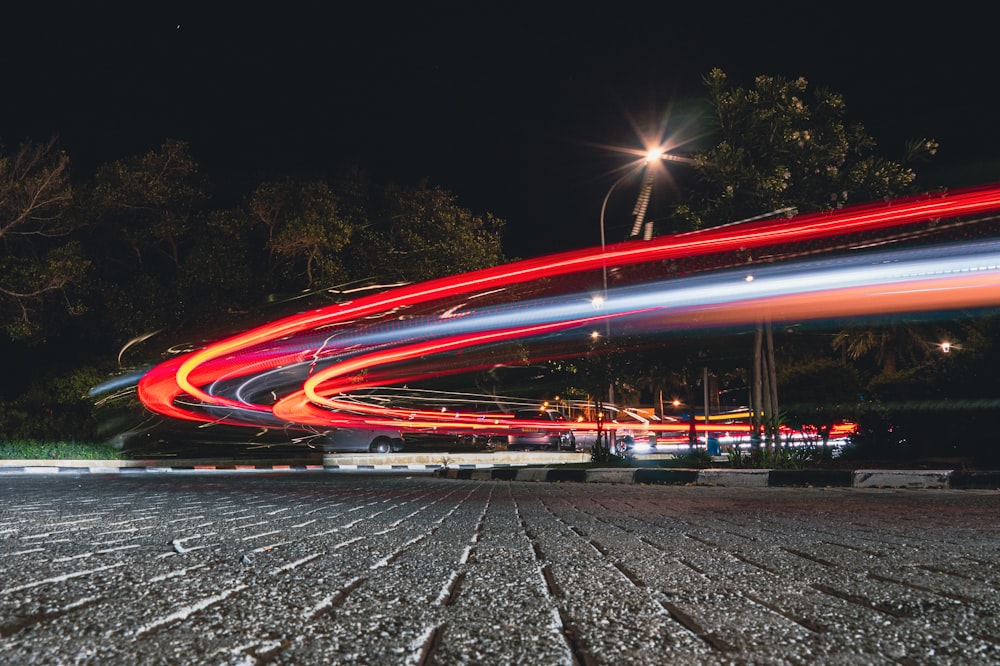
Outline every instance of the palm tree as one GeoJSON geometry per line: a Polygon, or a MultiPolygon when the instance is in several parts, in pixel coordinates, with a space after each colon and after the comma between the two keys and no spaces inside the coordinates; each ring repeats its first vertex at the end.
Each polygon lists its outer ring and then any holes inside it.
{"type": "Polygon", "coordinates": [[[883,326],[846,330],[836,334],[832,342],[833,348],[842,352],[847,359],[856,360],[873,355],[883,374],[891,374],[897,371],[900,362],[915,363],[925,360],[932,347],[927,341],[933,336],[923,327],[911,324],[889,324],[883,326]]]}

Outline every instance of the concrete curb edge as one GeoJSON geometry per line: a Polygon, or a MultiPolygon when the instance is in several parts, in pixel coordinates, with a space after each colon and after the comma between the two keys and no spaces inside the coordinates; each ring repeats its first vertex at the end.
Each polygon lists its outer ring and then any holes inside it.
{"type": "Polygon", "coordinates": [[[361,464],[343,465],[269,464],[261,462],[205,461],[156,461],[70,461],[0,460],[0,476],[18,474],[119,474],[210,473],[215,472],[244,473],[330,472],[353,471],[430,472],[442,478],[539,482],[582,482],[611,484],[688,485],[737,487],[810,487],[969,489],[1000,490],[1000,470],[958,471],[948,469],[914,470],[859,469],[855,470],[808,469],[790,470],[769,469],[681,468],[595,468],[537,467],[524,464],[462,464],[454,466],[443,464],[361,464]]]}
{"type": "Polygon", "coordinates": [[[802,470],[740,469],[630,468],[553,469],[549,467],[520,469],[440,469],[434,473],[442,478],[543,482],[574,482],[742,487],[820,487],[938,489],[977,489],[1000,490],[1000,471],[962,472],[950,470],[802,470]]]}
{"type": "Polygon", "coordinates": [[[5,460],[0,462],[0,476],[19,474],[44,475],[75,474],[102,474],[125,475],[172,473],[196,473],[227,472],[242,473],[326,471],[322,465],[277,464],[271,465],[229,463],[231,464],[199,464],[195,463],[170,465],[158,464],[115,464],[123,461],[61,461],[61,464],[41,464],[37,461],[13,461],[5,460]]]}

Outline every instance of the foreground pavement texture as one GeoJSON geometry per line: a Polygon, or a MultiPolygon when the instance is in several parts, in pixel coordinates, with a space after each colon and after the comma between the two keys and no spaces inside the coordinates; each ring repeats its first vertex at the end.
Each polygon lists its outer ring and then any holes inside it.
{"type": "Polygon", "coordinates": [[[987,664],[1000,662],[1000,493],[994,490],[835,488],[762,488],[451,479],[426,475],[322,473],[256,475],[12,475],[0,477],[0,660],[12,664],[332,664],[816,664],[987,664]]]}

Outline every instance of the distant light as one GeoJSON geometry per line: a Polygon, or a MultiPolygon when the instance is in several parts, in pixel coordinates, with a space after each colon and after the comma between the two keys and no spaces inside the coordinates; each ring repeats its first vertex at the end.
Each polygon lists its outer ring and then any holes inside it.
{"type": "Polygon", "coordinates": [[[604,306],[605,298],[601,295],[594,295],[591,300],[592,305],[595,309],[599,309],[604,306]]]}
{"type": "Polygon", "coordinates": [[[943,353],[949,353],[951,350],[952,346],[950,342],[944,342],[940,343],[940,348],[943,353]]]}
{"type": "Polygon", "coordinates": [[[600,332],[595,330],[591,333],[590,337],[593,339],[597,339],[601,337],[600,332]]]}
{"type": "Polygon", "coordinates": [[[648,150],[646,154],[646,159],[647,163],[650,163],[658,161],[662,159],[665,152],[664,147],[658,146],[648,150]]]}
{"type": "Polygon", "coordinates": [[[754,276],[752,275],[748,275],[744,278],[745,282],[751,282],[754,280],[754,276]]]}

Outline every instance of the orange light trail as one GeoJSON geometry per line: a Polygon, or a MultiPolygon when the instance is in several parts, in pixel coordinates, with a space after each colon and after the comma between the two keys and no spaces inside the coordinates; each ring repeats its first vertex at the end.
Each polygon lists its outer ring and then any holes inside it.
{"type": "MultiPolygon", "coordinates": [[[[727,286],[727,299],[675,306],[670,282],[664,288],[663,306],[614,307],[613,303],[603,303],[601,312],[584,315],[579,312],[559,319],[475,330],[476,317],[456,316],[452,305],[439,319],[473,327],[436,338],[391,313],[433,311],[437,304],[471,298],[486,288],[495,299],[514,287],[556,277],[569,277],[639,265],[657,267],[657,262],[874,232],[935,220],[989,215],[1000,212],[1000,187],[985,187],[955,192],[927,195],[778,220],[765,220],[616,245],[556,254],[398,288],[292,316],[258,327],[155,366],[139,380],[138,396],[150,410],[170,418],[241,425],[280,424],[301,428],[391,424],[399,428],[446,428],[476,432],[493,426],[474,413],[443,418],[439,412],[363,405],[345,398],[360,387],[395,385],[415,375],[403,366],[418,359],[517,342],[550,334],[565,334],[603,322],[626,321],[679,329],[733,325],[769,318],[776,320],[810,320],[838,317],[1000,305],[1000,281],[996,267],[979,267],[938,275],[916,275],[892,281],[813,287],[806,291],[741,291],[734,285],[727,286]],[[261,403],[217,388],[228,383],[252,382],[256,377],[283,372],[294,379],[275,399],[261,403]],[[376,344],[363,342],[374,321],[399,323],[398,338],[376,344]],[[344,331],[344,340],[328,334],[321,345],[304,349],[300,341],[321,331],[344,331]],[[377,378],[358,381],[358,375],[377,372],[377,378]]],[[[519,311],[513,290],[505,316],[531,317],[530,310],[519,311]]],[[[755,277],[745,288],[764,290],[769,280],[755,277]]],[[[689,426],[662,423],[654,427],[668,432],[689,426]]],[[[440,373],[463,373],[457,365],[440,373]]],[[[580,298],[578,294],[563,294],[562,299],[580,298]]],[[[504,425],[525,425],[504,419],[504,425]]],[[[499,320],[499,313],[483,310],[499,320]]]]}

